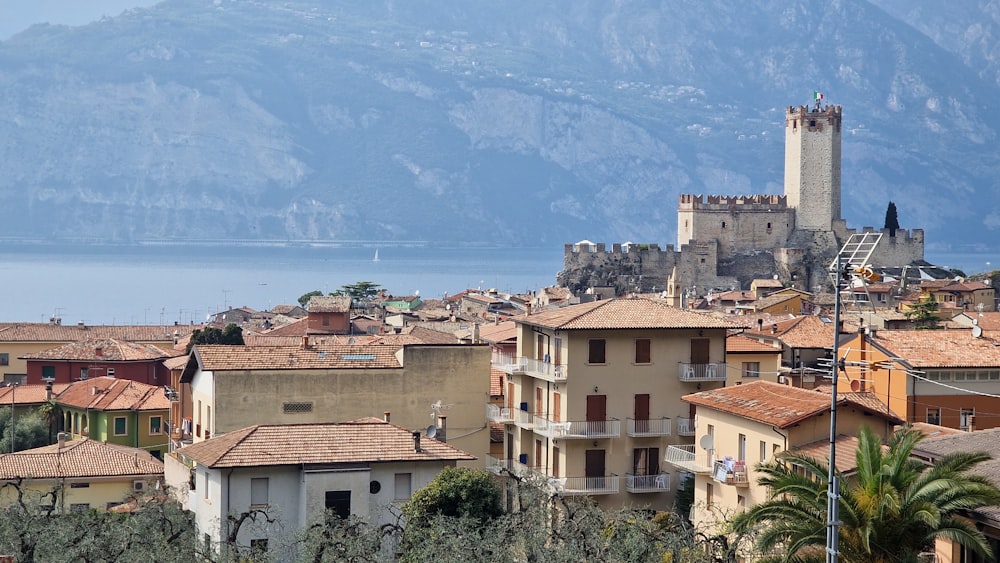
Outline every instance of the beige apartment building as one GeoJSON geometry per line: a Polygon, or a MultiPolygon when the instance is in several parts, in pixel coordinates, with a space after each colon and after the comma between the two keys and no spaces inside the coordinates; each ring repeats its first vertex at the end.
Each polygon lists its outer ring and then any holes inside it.
{"type": "Polygon", "coordinates": [[[675,475],[661,463],[667,445],[692,443],[694,431],[688,405],[680,399],[685,394],[722,386],[726,380],[725,343],[729,323],[710,316],[669,306],[665,302],[643,298],[620,298],[583,303],[514,318],[517,329],[517,353],[497,363],[505,373],[505,408],[490,407],[489,419],[505,424],[504,458],[490,457],[489,467],[499,474],[532,475],[545,480],[553,491],[566,495],[591,495],[602,507],[643,506],[666,510],[673,506],[675,475]]]}
{"type": "MultiPolygon", "coordinates": [[[[767,462],[784,450],[802,450],[820,459],[829,459],[831,394],[829,387],[808,390],[765,381],[760,381],[737,386],[703,391],[682,398],[696,409],[697,438],[691,446],[667,446],[666,461],[674,470],[688,473],[694,480],[694,501],[690,515],[691,521],[699,531],[709,534],[721,533],[720,525],[737,513],[767,500],[768,490],[757,483],[759,475],[755,468],[758,463],[767,462]]],[[[854,468],[858,432],[863,425],[887,439],[894,425],[904,422],[871,393],[849,393],[838,393],[836,456],[836,464],[843,474],[854,468]]]]}

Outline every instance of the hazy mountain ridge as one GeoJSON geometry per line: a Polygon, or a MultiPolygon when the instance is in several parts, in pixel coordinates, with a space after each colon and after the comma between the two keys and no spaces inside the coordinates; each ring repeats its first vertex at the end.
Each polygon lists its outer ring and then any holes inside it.
{"type": "Polygon", "coordinates": [[[410,2],[361,3],[170,1],[80,28],[37,26],[0,44],[0,124],[0,203],[16,211],[0,230],[0,236],[98,237],[122,241],[151,238],[375,239],[559,244],[580,239],[674,242],[677,194],[781,192],[784,104],[805,103],[814,88],[845,107],[844,215],[852,225],[880,225],[886,202],[896,200],[904,227],[927,227],[929,243],[990,244],[987,229],[1000,228],[991,181],[998,169],[992,149],[1000,122],[985,108],[998,86],[964,61],[961,49],[944,48],[927,35],[865,1],[787,5],[781,2],[731,3],[576,2],[563,7],[528,3],[410,2]]]}

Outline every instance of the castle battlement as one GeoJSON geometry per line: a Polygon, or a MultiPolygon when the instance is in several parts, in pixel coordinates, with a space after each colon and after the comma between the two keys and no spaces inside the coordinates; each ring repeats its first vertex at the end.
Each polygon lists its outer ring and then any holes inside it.
{"type": "Polygon", "coordinates": [[[783,211],[787,209],[787,196],[783,195],[764,194],[742,195],[708,195],[680,194],[679,199],[679,210],[708,211],[783,211]]]}
{"type": "Polygon", "coordinates": [[[804,127],[811,131],[822,130],[823,123],[833,126],[839,132],[841,127],[842,119],[842,108],[838,105],[828,105],[820,108],[805,106],[788,106],[786,110],[786,127],[795,130],[804,127]]]}
{"type": "Polygon", "coordinates": [[[881,232],[883,235],[882,242],[889,241],[893,243],[918,243],[922,244],[924,241],[924,229],[905,229],[899,228],[895,230],[895,236],[890,236],[889,229],[885,228],[880,229],[870,226],[865,226],[859,229],[847,229],[848,236],[852,234],[863,233],[872,233],[881,232]]]}
{"type": "Polygon", "coordinates": [[[669,244],[663,250],[658,243],[613,243],[610,252],[605,243],[593,243],[589,241],[582,241],[578,243],[564,245],[564,254],[567,256],[575,254],[586,254],[601,255],[602,257],[628,255],[644,255],[669,254],[673,255],[674,251],[674,245],[669,244]]]}

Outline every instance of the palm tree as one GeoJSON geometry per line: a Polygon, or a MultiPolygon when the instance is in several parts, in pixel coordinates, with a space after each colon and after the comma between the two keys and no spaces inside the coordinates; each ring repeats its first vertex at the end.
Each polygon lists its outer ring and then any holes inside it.
{"type": "MultiPolygon", "coordinates": [[[[948,539],[990,558],[991,550],[983,534],[967,521],[957,517],[964,511],[984,506],[1000,505],[1000,489],[982,476],[970,474],[968,470],[991,457],[983,452],[959,452],[947,455],[931,466],[911,457],[911,450],[924,437],[920,432],[908,427],[893,433],[886,448],[867,426],[859,434],[859,444],[856,456],[857,473],[841,480],[838,546],[842,562],[915,563],[920,552],[930,549],[937,538],[948,539]]],[[[779,455],[777,460],[757,467],[763,475],[758,482],[770,488],[770,499],[737,516],[733,523],[735,531],[744,533],[757,529],[758,547],[762,552],[774,554],[768,561],[801,562],[825,560],[828,466],[827,461],[789,451],[779,455]]]]}

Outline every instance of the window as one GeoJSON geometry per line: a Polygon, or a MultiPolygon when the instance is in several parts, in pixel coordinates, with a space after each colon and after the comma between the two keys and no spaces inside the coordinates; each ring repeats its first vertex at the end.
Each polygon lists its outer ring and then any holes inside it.
{"type": "Polygon", "coordinates": [[[88,368],[80,368],[80,375],[79,379],[82,380],[86,380],[88,379],[88,375],[89,373],[88,368]]]}
{"type": "Polygon", "coordinates": [[[344,519],[349,518],[351,511],[351,490],[343,490],[339,491],[325,491],[325,508],[335,516],[344,519]]]}
{"type": "Polygon", "coordinates": [[[707,509],[710,510],[713,508],[714,502],[714,490],[712,484],[706,484],[706,497],[705,504],[707,509]]]}
{"type": "Polygon", "coordinates": [[[651,340],[646,338],[635,340],[635,364],[647,364],[651,363],[651,340]]]}
{"type": "Polygon", "coordinates": [[[73,513],[78,513],[87,512],[90,508],[89,503],[74,503],[70,505],[70,511],[73,513]]]}
{"type": "Polygon", "coordinates": [[[659,459],[659,448],[633,448],[633,474],[637,476],[645,476],[658,474],[660,470],[658,465],[659,459]]]}
{"type": "Polygon", "coordinates": [[[9,365],[9,354],[7,353],[0,353],[0,366],[5,366],[9,365]]]}
{"type": "Polygon", "coordinates": [[[960,409],[960,430],[968,430],[974,425],[975,413],[975,409],[960,409]]]}
{"type": "Polygon", "coordinates": [[[149,435],[157,435],[162,433],[162,418],[159,416],[151,416],[149,420],[150,425],[149,428],[149,435]]]}
{"type": "Polygon", "coordinates": [[[197,408],[196,413],[197,418],[195,428],[195,434],[197,437],[201,437],[201,425],[202,411],[203,413],[202,406],[202,402],[200,399],[197,404],[197,408]]]}
{"type": "Polygon", "coordinates": [[[940,408],[927,408],[926,413],[926,423],[936,425],[940,425],[940,408]]]}
{"type": "Polygon", "coordinates": [[[606,363],[606,341],[603,339],[591,339],[589,342],[589,348],[588,363],[593,364],[602,364],[606,363]]]}
{"type": "Polygon", "coordinates": [[[74,483],[70,483],[70,488],[89,488],[91,483],[87,482],[72,482],[74,483]]]}
{"type": "Polygon", "coordinates": [[[738,456],[737,460],[742,462],[746,462],[746,453],[747,439],[745,434],[739,434],[738,441],[738,456]]]}
{"type": "Polygon", "coordinates": [[[55,380],[55,366],[42,366],[42,378],[45,380],[55,380]]]}
{"type": "Polygon", "coordinates": [[[760,362],[742,362],[742,377],[747,378],[758,378],[760,374],[760,362]]]}
{"type": "Polygon", "coordinates": [[[206,406],[205,429],[205,438],[207,439],[211,437],[211,406],[206,406]]]}
{"type": "Polygon", "coordinates": [[[412,494],[412,473],[396,473],[394,481],[394,500],[400,501],[410,499],[412,494]]]}
{"type": "Polygon", "coordinates": [[[3,386],[18,385],[25,385],[27,382],[27,374],[21,374],[3,373],[3,386]]]}
{"type": "Polygon", "coordinates": [[[115,377],[115,368],[107,368],[107,376],[110,377],[115,377]]]}
{"type": "Polygon", "coordinates": [[[745,510],[746,506],[746,497],[743,495],[737,495],[737,508],[740,510],[745,510]]]}
{"type": "Polygon", "coordinates": [[[251,507],[262,507],[268,505],[269,487],[269,478],[251,478],[250,489],[250,501],[251,507]]]}
{"type": "Polygon", "coordinates": [[[330,324],[330,319],[328,315],[323,315],[322,318],[322,326],[329,326],[330,324]]]}
{"type": "Polygon", "coordinates": [[[724,229],[726,228],[726,223],[727,222],[723,221],[721,223],[721,228],[724,229]]]}
{"type": "Polygon", "coordinates": [[[759,441],[759,462],[764,464],[767,460],[767,443],[764,441],[759,441]]]}
{"type": "Polygon", "coordinates": [[[202,488],[204,492],[204,499],[209,501],[209,496],[208,483],[209,477],[207,471],[202,474],[202,488]]]}
{"type": "Polygon", "coordinates": [[[114,417],[114,435],[118,436],[122,436],[127,434],[127,421],[126,417],[123,416],[119,417],[114,417]]]}

